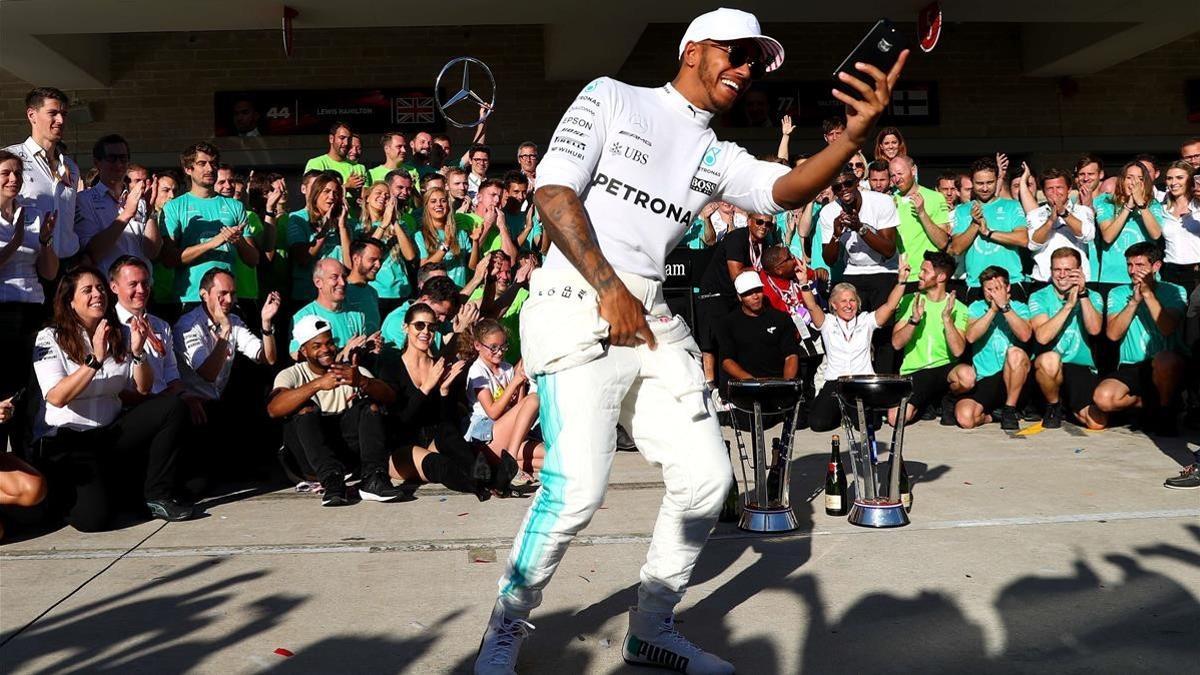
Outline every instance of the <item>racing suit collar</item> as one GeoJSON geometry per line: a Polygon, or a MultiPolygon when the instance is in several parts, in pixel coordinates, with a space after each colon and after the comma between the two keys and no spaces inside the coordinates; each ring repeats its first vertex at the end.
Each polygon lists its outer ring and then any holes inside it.
{"type": "Polygon", "coordinates": [[[666,99],[671,108],[677,110],[686,118],[703,127],[708,127],[714,114],[693,105],[668,82],[659,90],[666,99]]]}

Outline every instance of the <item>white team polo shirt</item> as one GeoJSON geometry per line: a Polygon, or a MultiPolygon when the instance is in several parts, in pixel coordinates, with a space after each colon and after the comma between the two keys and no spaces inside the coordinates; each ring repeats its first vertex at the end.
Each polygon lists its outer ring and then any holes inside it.
{"type": "MultiPolygon", "coordinates": [[[[120,213],[122,206],[105,185],[99,184],[78,194],[76,200],[76,208],[75,227],[81,248],[86,248],[95,236],[110,226],[120,213]]],[[[118,257],[129,255],[139,258],[149,266],[153,263],[143,251],[144,234],[146,227],[146,211],[144,202],[139,204],[134,218],[129,221],[110,249],[96,256],[96,266],[107,275],[110,266],[118,257]]]]}
{"type": "Polygon", "coordinates": [[[831,312],[827,312],[820,330],[825,349],[825,382],[836,381],[840,376],[874,374],[871,358],[871,341],[873,333],[879,328],[873,311],[862,312],[849,322],[844,321],[831,312]]]}
{"type": "MultiPolygon", "coordinates": [[[[165,321],[147,312],[145,316],[148,320],[153,332],[165,349],[160,353],[148,339],[145,343],[145,357],[152,367],[155,379],[150,394],[158,394],[165,390],[171,383],[180,379],[171,328],[165,321]]],[[[117,319],[121,322],[127,346],[131,341],[129,322],[134,315],[118,302],[116,306],[117,319]]]]}
{"type": "Polygon", "coordinates": [[[1081,255],[1082,269],[1086,281],[1090,281],[1090,266],[1088,262],[1088,243],[1093,241],[1096,235],[1095,214],[1091,208],[1080,204],[1069,204],[1068,207],[1071,214],[1081,221],[1082,233],[1078,236],[1068,227],[1064,219],[1055,216],[1056,222],[1052,224],[1050,234],[1044,243],[1039,244],[1034,241],[1033,233],[1044,224],[1051,215],[1050,205],[1043,205],[1027,213],[1029,240],[1028,249],[1034,252],[1034,265],[1031,277],[1038,282],[1050,282],[1051,266],[1051,257],[1056,250],[1063,247],[1074,249],[1081,255]]]}
{"type": "MultiPolygon", "coordinates": [[[[41,330],[36,336],[34,351],[34,369],[43,398],[40,407],[35,432],[35,437],[54,436],[59,428],[83,430],[107,426],[117,419],[123,409],[119,396],[122,391],[134,388],[132,376],[132,358],[128,356],[120,364],[110,355],[103,361],[102,366],[83,391],[63,407],[54,406],[45,400],[45,396],[60,382],[84,366],[69,359],[56,340],[56,330],[48,327],[41,330]]],[[[90,337],[84,337],[90,354],[90,337]]]]}
{"type": "MultiPolygon", "coordinates": [[[[898,272],[898,257],[894,255],[886,259],[866,242],[861,235],[846,228],[840,239],[848,260],[844,274],[848,276],[898,272]]],[[[879,231],[898,227],[900,222],[894,201],[890,196],[872,191],[861,193],[861,204],[858,216],[864,227],[879,231]]],[[[821,209],[818,220],[822,245],[833,241],[834,221],[843,211],[842,206],[836,199],[821,209]]],[[[919,261],[909,261],[909,265],[919,265],[919,261]]],[[[831,264],[835,261],[826,261],[831,264]]]]}
{"type": "Polygon", "coordinates": [[[45,152],[30,136],[24,143],[10,146],[6,149],[21,158],[23,165],[23,183],[20,195],[25,198],[43,214],[57,211],[58,215],[53,237],[54,250],[61,259],[75,255],[81,248],[74,227],[75,215],[76,188],[79,183],[81,174],[75,162],[61,152],[57,152],[57,171],[52,171],[45,152]]]}
{"type": "Polygon", "coordinates": [[[14,211],[12,220],[7,220],[0,213],[0,241],[7,243],[13,240],[18,226],[25,230],[21,245],[14,251],[9,259],[0,266],[0,302],[16,302],[41,304],[45,301],[43,289],[39,280],[36,265],[41,249],[39,234],[41,227],[41,215],[35,207],[18,204],[14,211]]]}
{"type": "Polygon", "coordinates": [[[1190,211],[1181,217],[1177,217],[1164,209],[1164,215],[1161,223],[1165,245],[1165,263],[1189,265],[1200,263],[1200,200],[1194,199],[1190,203],[1190,211]]]}
{"type": "Polygon", "coordinates": [[[218,328],[201,305],[181,317],[174,327],[174,342],[179,373],[188,391],[206,400],[219,400],[228,382],[234,360],[234,353],[239,352],[255,361],[261,361],[263,350],[262,340],[248,329],[239,317],[230,314],[231,333],[228,343],[229,352],[215,381],[210,382],[194,372],[205,362],[217,343],[218,328]]]}

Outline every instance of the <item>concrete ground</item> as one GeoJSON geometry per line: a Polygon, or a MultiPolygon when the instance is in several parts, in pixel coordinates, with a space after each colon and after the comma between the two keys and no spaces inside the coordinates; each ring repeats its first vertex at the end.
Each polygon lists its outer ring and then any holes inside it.
{"type": "MultiPolygon", "coordinates": [[[[829,435],[798,433],[792,496],[802,527],[790,535],[764,539],[720,524],[697,565],[692,588],[679,608],[680,627],[690,638],[735,663],[740,673],[989,672],[1196,672],[1200,667],[1200,491],[1169,491],[1159,486],[1183,464],[1196,439],[1153,439],[1122,429],[1092,434],[1071,427],[1024,436],[1007,436],[995,426],[967,432],[929,422],[910,427],[905,448],[915,485],[910,527],[872,532],[825,515],[820,495],[829,435]]],[[[315,497],[284,490],[212,504],[207,519],[182,524],[138,523],[113,532],[87,535],[66,529],[0,545],[0,668],[15,673],[100,671],[248,673],[252,672],[425,673],[467,672],[493,600],[502,564],[527,500],[488,501],[422,488],[413,502],[322,509],[315,497]]],[[[523,673],[638,673],[621,662],[620,644],[661,493],[658,474],[635,453],[619,453],[606,505],[568,553],[532,622],[537,626],[518,662],[523,673]]]]}

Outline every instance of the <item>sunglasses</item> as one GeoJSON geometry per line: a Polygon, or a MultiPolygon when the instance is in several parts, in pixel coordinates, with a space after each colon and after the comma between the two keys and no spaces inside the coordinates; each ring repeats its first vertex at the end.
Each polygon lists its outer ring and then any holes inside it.
{"type": "Polygon", "coordinates": [[[489,351],[494,354],[498,354],[507,351],[508,347],[509,347],[508,343],[499,344],[495,345],[483,344],[480,345],[489,351]]]}
{"type": "Polygon", "coordinates": [[[408,324],[417,332],[422,332],[431,329],[433,325],[433,322],[425,321],[414,321],[408,324]]]}
{"type": "Polygon", "coordinates": [[[763,225],[768,225],[772,224],[772,220],[764,218],[750,218],[749,222],[756,224],[763,225]]]}
{"type": "Polygon", "coordinates": [[[849,165],[853,168],[864,168],[865,164],[861,162],[849,162],[851,163],[849,165]]]}
{"type": "Polygon", "coordinates": [[[716,48],[726,52],[731,67],[736,68],[749,64],[751,79],[762,79],[766,73],[766,65],[755,51],[738,44],[728,45],[710,42],[703,42],[702,44],[716,48]]]}
{"type": "Polygon", "coordinates": [[[858,180],[841,180],[833,183],[832,186],[835,190],[839,190],[851,187],[857,186],[858,180]]]}

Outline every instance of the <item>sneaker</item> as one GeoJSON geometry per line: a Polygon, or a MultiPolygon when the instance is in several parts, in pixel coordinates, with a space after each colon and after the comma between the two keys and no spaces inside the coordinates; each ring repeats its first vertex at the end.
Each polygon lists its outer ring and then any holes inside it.
{"type": "Polygon", "coordinates": [[[378,471],[366,477],[358,486],[358,491],[361,498],[366,501],[387,502],[395,501],[403,496],[402,490],[394,486],[386,473],[382,471],[378,471]]]}
{"type": "Polygon", "coordinates": [[[195,517],[195,511],[193,507],[184,505],[171,498],[165,498],[146,501],[146,505],[149,510],[152,517],[153,518],[171,522],[176,522],[189,520],[195,517]]]}
{"type": "Polygon", "coordinates": [[[1166,479],[1163,486],[1170,489],[1196,489],[1200,488],[1200,463],[1193,463],[1193,464],[1181,470],[1178,476],[1166,479]]]}
{"type": "Polygon", "coordinates": [[[530,474],[520,469],[509,485],[509,490],[517,495],[528,495],[540,488],[540,482],[530,474]]]}
{"type": "Polygon", "coordinates": [[[1015,406],[1009,406],[1005,405],[1000,412],[1000,425],[1002,430],[1011,431],[1016,431],[1020,429],[1020,425],[1018,416],[1018,412],[1015,406]]]}
{"type": "Polygon", "coordinates": [[[669,614],[657,614],[641,612],[635,608],[629,608],[629,628],[623,644],[622,655],[626,663],[633,665],[643,665],[673,670],[690,675],[721,675],[735,673],[734,667],[729,663],[697,647],[675,629],[673,616],[669,614]]]}
{"type": "Polygon", "coordinates": [[[617,425],[616,430],[616,449],[619,451],[637,451],[637,447],[631,436],[628,433],[621,425],[617,425]]]}
{"type": "Polygon", "coordinates": [[[329,475],[320,482],[323,489],[322,500],[322,506],[331,507],[348,505],[350,502],[345,481],[341,474],[339,473],[329,475]]]}
{"type": "Polygon", "coordinates": [[[1032,403],[1026,403],[1020,410],[1020,415],[1022,420],[1028,422],[1037,422],[1042,420],[1043,416],[1032,403]]]}
{"type": "Polygon", "coordinates": [[[955,411],[957,399],[948,394],[943,397],[941,404],[941,410],[940,425],[945,426],[957,426],[957,421],[955,411]]]}
{"type": "Polygon", "coordinates": [[[532,624],[522,619],[507,616],[498,602],[493,610],[487,627],[481,640],[473,671],[475,675],[516,675],[515,664],[522,643],[534,628],[532,624]]]}
{"type": "Polygon", "coordinates": [[[1045,412],[1042,418],[1042,426],[1047,429],[1056,429],[1061,427],[1063,418],[1063,409],[1061,401],[1053,403],[1047,404],[1045,412]]]}

